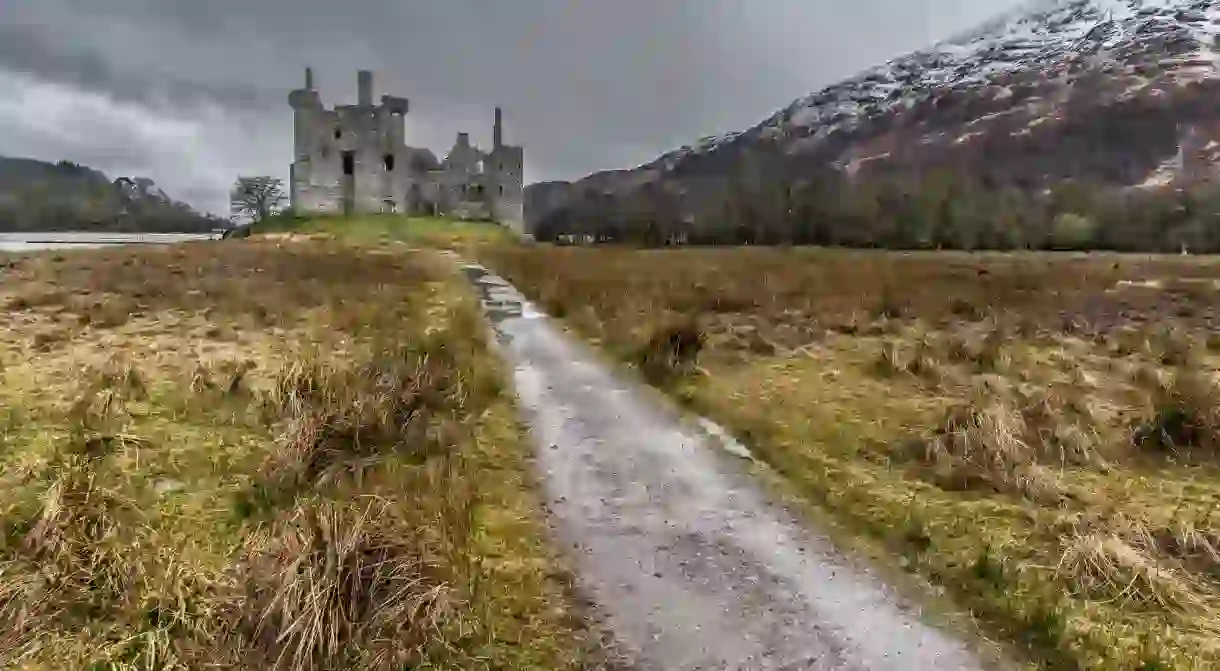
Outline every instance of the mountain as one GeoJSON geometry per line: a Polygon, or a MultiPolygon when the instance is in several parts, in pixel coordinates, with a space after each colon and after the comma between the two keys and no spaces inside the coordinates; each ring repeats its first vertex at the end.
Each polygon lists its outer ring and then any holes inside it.
{"type": "Polygon", "coordinates": [[[223,220],[198,213],[184,203],[174,201],[150,179],[121,177],[112,181],[104,174],[91,168],[66,161],[52,163],[31,159],[0,156],[0,231],[53,230],[83,230],[181,232],[208,231],[229,225],[223,220]]]}
{"type": "Polygon", "coordinates": [[[546,201],[557,205],[527,213],[533,224],[595,214],[595,208],[637,208],[661,195],[685,220],[696,219],[725,206],[721,197],[737,181],[771,180],[789,184],[830,172],[849,182],[914,178],[940,171],[966,175],[985,183],[1036,192],[1069,181],[1130,190],[1206,182],[1216,179],[1220,147],[1220,79],[1217,75],[1220,5],[1204,0],[1041,0],[999,17],[974,30],[871,69],[798,100],[746,131],[705,138],[632,170],[596,174],[560,189],[551,184],[546,201]]]}

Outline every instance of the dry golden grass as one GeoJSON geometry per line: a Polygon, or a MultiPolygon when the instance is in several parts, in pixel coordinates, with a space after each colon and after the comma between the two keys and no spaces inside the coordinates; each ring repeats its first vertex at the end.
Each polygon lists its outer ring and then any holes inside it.
{"type": "Polygon", "coordinates": [[[693,249],[656,251],[505,246],[482,249],[483,259],[549,311],[630,364],[642,365],[641,353],[669,340],[675,324],[702,345],[658,383],[682,401],[728,426],[811,502],[949,595],[996,637],[1015,641],[1037,667],[1057,669],[1207,669],[1220,667],[1220,441],[1220,388],[1215,384],[1220,348],[1211,333],[1220,318],[1220,263],[1207,259],[1107,255],[902,253],[797,249],[693,249]]]}
{"type": "Polygon", "coordinates": [[[0,340],[0,667],[25,669],[340,668],[581,668],[593,654],[545,535],[528,475],[527,454],[476,306],[449,265],[429,252],[359,250],[333,241],[296,239],[195,244],[171,248],[98,250],[11,258],[1,293],[5,311],[0,340]]]}

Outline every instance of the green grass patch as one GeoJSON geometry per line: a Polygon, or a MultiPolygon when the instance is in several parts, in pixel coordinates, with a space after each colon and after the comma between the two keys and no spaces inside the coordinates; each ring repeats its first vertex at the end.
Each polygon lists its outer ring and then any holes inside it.
{"type": "Polygon", "coordinates": [[[294,233],[306,235],[325,235],[360,244],[380,244],[399,243],[419,247],[465,251],[475,246],[518,241],[519,237],[512,229],[495,223],[463,221],[439,217],[411,217],[400,215],[366,215],[349,217],[276,218],[255,228],[256,234],[294,233]]]}

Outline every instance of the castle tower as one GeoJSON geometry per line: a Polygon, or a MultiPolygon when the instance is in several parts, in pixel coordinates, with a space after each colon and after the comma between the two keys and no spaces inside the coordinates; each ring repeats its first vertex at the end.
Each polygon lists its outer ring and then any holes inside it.
{"type": "Polygon", "coordinates": [[[523,151],[521,147],[504,144],[503,109],[497,106],[494,113],[493,130],[493,147],[487,158],[490,208],[493,219],[523,232],[524,223],[523,200],[523,151]]]}
{"type": "Polygon", "coordinates": [[[361,107],[371,107],[373,103],[374,88],[373,77],[373,72],[366,70],[360,70],[358,73],[358,105],[361,107]]]}
{"type": "Polygon", "coordinates": [[[304,88],[292,91],[289,95],[289,102],[294,111],[294,161],[290,168],[289,187],[290,203],[295,210],[306,206],[302,197],[302,191],[306,189],[312,178],[313,128],[323,111],[319,95],[314,87],[314,78],[312,68],[306,67],[304,88]]]}
{"type": "Polygon", "coordinates": [[[497,106],[495,109],[495,114],[493,132],[493,148],[500,148],[503,144],[502,108],[497,106]]]}

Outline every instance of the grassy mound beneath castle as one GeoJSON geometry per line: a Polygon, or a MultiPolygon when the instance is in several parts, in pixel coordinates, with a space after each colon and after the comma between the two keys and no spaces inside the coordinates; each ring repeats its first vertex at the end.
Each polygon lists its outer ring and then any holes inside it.
{"type": "Polygon", "coordinates": [[[451,267],[433,253],[394,246],[373,249],[295,238],[1,257],[0,344],[0,667],[36,669],[288,668],[303,669],[499,668],[542,669],[581,668],[590,649],[563,572],[549,551],[527,468],[528,456],[497,361],[489,354],[480,314],[451,267]]]}
{"type": "Polygon", "coordinates": [[[482,248],[481,259],[577,332],[597,343],[681,401],[732,429],[820,517],[949,598],[993,639],[1017,642],[1038,667],[1050,669],[1211,669],[1220,665],[1220,344],[1220,263],[1212,259],[1106,255],[898,253],[797,249],[636,250],[501,246],[482,248]]]}
{"type": "Polygon", "coordinates": [[[403,244],[413,247],[467,251],[475,246],[505,244],[517,241],[519,237],[512,229],[490,222],[463,221],[440,217],[410,217],[398,215],[368,215],[353,217],[275,217],[253,228],[254,235],[277,235],[290,234],[327,236],[343,240],[351,244],[366,245],[403,244]]]}

